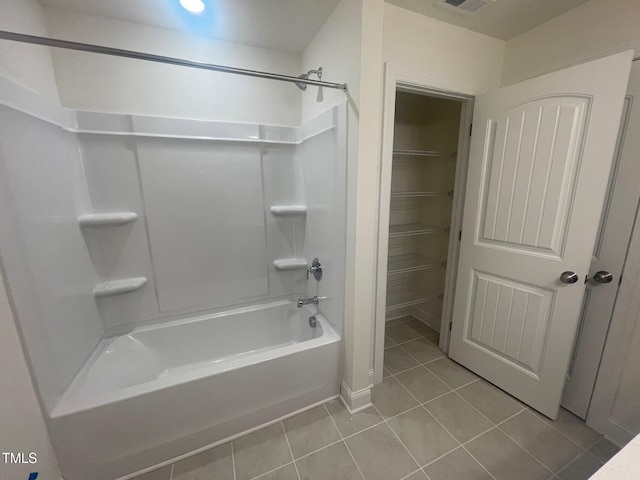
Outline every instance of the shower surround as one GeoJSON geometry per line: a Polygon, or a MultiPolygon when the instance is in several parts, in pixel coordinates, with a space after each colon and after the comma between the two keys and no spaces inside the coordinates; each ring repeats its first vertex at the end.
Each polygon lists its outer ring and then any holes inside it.
{"type": "Polygon", "coordinates": [[[69,480],[115,478],[206,446],[338,394],[340,342],[344,304],[346,161],[346,106],[341,104],[299,127],[290,127],[71,111],[51,104],[4,78],[0,78],[1,157],[0,162],[0,251],[23,338],[63,472],[69,480]],[[321,283],[304,272],[313,257],[319,257],[326,271],[321,283]],[[294,308],[297,296],[321,296],[319,307],[294,308]],[[317,328],[310,327],[308,317],[316,314],[317,328]]]}

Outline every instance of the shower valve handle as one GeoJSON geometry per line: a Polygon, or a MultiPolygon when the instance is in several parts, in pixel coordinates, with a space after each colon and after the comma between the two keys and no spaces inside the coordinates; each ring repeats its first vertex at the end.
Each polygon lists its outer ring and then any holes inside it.
{"type": "Polygon", "coordinates": [[[309,273],[312,273],[314,277],[318,282],[322,279],[323,269],[322,271],[322,266],[318,258],[317,257],[312,261],[312,265],[307,270],[307,280],[309,277],[309,273]]]}

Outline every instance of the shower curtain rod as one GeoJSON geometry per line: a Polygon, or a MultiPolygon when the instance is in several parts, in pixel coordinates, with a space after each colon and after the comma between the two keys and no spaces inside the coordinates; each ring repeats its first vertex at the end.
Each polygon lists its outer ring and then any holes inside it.
{"type": "Polygon", "coordinates": [[[205,63],[158,55],[128,50],[75,42],[0,30],[0,39],[80,51],[109,55],[167,64],[220,72],[229,73],[288,82],[311,85],[347,91],[347,84],[308,79],[273,73],[205,63]]]}

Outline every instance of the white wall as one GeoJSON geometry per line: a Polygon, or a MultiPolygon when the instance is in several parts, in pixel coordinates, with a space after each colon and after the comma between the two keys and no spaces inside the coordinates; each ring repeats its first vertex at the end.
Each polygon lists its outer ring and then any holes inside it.
{"type": "Polygon", "coordinates": [[[53,453],[42,414],[32,385],[12,312],[10,308],[2,276],[0,276],[0,324],[2,344],[0,351],[0,374],[3,384],[0,400],[0,423],[2,430],[0,437],[0,452],[35,452],[37,457],[37,463],[32,465],[9,465],[0,460],[0,477],[4,480],[25,480],[30,472],[38,471],[42,480],[56,480],[60,475],[56,459],[53,453]]]}
{"type": "MultiPolygon", "coordinates": [[[[38,471],[43,479],[57,479],[60,474],[52,449],[34,386],[31,381],[26,359],[22,349],[13,313],[10,309],[5,287],[5,270],[0,275],[0,331],[0,374],[4,385],[0,397],[0,423],[2,430],[0,437],[0,452],[36,452],[38,461],[36,465],[7,465],[0,462],[0,477],[9,480],[24,480],[31,471],[38,471]]],[[[16,43],[2,40],[0,44],[0,76],[7,78],[41,95],[55,103],[59,101],[50,53],[47,48],[16,43]]],[[[40,35],[46,34],[42,9],[36,0],[4,0],[0,5],[0,28],[11,31],[40,35]]],[[[3,223],[1,229],[10,228],[3,223]]],[[[0,141],[0,153],[4,147],[0,141]]]]}
{"type": "MultiPolygon", "coordinates": [[[[413,77],[437,79],[439,85],[456,84],[468,91],[486,91],[499,85],[505,42],[414,13],[389,4],[384,4],[384,32],[382,52],[382,60],[386,63],[414,72],[413,77]]],[[[375,172],[377,178],[369,183],[370,195],[367,201],[367,211],[369,215],[377,217],[380,198],[379,184],[380,146],[377,151],[369,155],[369,163],[368,172],[375,172]]],[[[377,245],[373,239],[365,261],[374,265],[377,260],[377,245]]],[[[374,130],[370,130],[367,142],[379,145],[381,134],[381,126],[374,130]]],[[[373,305],[375,298],[372,290],[368,297],[360,300],[373,305]]],[[[371,226],[373,236],[377,237],[378,224],[371,226]]],[[[369,360],[371,369],[374,364],[373,349],[369,360]]],[[[362,277],[358,280],[363,284],[369,279],[362,277]]],[[[383,95],[380,89],[379,98],[383,95]]],[[[362,248],[359,241],[358,249],[362,248]]]]}
{"type": "MultiPolygon", "coordinates": [[[[23,44],[5,40],[0,40],[0,75],[38,93],[51,101],[59,102],[58,94],[50,52],[47,47],[23,44]]],[[[36,0],[3,0],[0,4],[0,29],[20,33],[47,36],[44,18],[43,9],[36,0]]]]}
{"type": "MultiPolygon", "coordinates": [[[[419,15],[379,1],[343,0],[303,53],[302,64],[304,70],[322,65],[326,72],[325,79],[349,83],[349,128],[347,200],[347,269],[345,317],[345,383],[355,397],[360,391],[365,399],[373,364],[373,326],[377,247],[376,240],[377,232],[381,130],[383,62],[389,62],[477,84],[487,85],[487,89],[499,85],[504,47],[504,42],[419,15]]],[[[307,119],[316,111],[341,100],[339,92],[325,93],[323,104],[318,104],[314,95],[302,98],[302,116],[307,119]]]]}
{"type": "Polygon", "coordinates": [[[375,221],[375,214],[364,213],[364,217],[358,210],[367,207],[367,202],[359,198],[359,194],[366,192],[358,182],[370,183],[365,167],[377,156],[376,145],[365,145],[365,152],[360,148],[367,132],[376,133],[375,123],[377,119],[363,116],[362,106],[375,112],[381,73],[380,50],[382,1],[342,0],[302,54],[303,71],[322,66],[326,73],[322,79],[348,84],[348,92],[323,90],[323,102],[317,102],[316,89],[310,87],[302,98],[302,118],[306,119],[346,99],[348,103],[347,170],[347,209],[345,274],[344,343],[344,378],[342,395],[351,408],[356,408],[370,403],[368,360],[371,354],[372,317],[368,312],[370,306],[367,302],[372,277],[366,273],[375,267],[372,263],[362,263],[355,255],[365,253],[371,238],[371,230],[357,224],[359,220],[375,221]],[[363,95],[363,76],[365,71],[370,72],[369,66],[373,65],[373,76],[367,79],[364,88],[367,93],[363,95]],[[364,289],[364,302],[358,294],[359,287],[364,289]],[[367,24],[365,18],[370,11],[373,19],[367,24]],[[374,32],[371,40],[366,32],[374,32]]]}
{"type": "MultiPolygon", "coordinates": [[[[300,91],[292,84],[261,79],[87,53],[58,50],[53,51],[54,64],[62,103],[65,107],[81,110],[202,119],[287,125],[300,125],[300,91]]],[[[46,7],[45,12],[49,33],[53,37],[186,59],[297,76],[301,73],[299,55],[196,36],[170,30],[46,7]]]]}
{"type": "Polygon", "coordinates": [[[508,41],[506,45],[502,83],[509,84],[602,56],[632,48],[640,53],[640,6],[637,0],[592,0],[523,34],[508,41]]]}
{"type": "Polygon", "coordinates": [[[487,89],[498,86],[500,81],[505,42],[497,39],[411,12],[390,4],[384,4],[384,61],[447,77],[480,85],[485,85],[487,89]]]}
{"type": "Polygon", "coordinates": [[[77,145],[73,134],[65,132],[58,126],[8,107],[0,106],[0,203],[0,254],[3,260],[7,281],[16,310],[25,344],[44,404],[50,410],[93,349],[103,333],[102,325],[93,297],[92,289],[96,282],[96,276],[77,222],[78,206],[81,201],[80,178],[81,174],[77,145]]]}
{"type": "Polygon", "coordinates": [[[614,401],[611,410],[611,418],[627,429],[632,434],[636,434],[640,433],[640,408],[638,400],[638,394],[640,391],[640,376],[638,372],[638,366],[640,366],[640,322],[640,316],[635,317],[635,326],[629,340],[629,347],[626,355],[614,401]]]}

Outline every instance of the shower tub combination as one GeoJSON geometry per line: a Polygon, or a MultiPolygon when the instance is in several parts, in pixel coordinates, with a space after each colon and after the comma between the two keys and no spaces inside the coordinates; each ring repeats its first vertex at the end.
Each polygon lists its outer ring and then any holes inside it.
{"type": "Polygon", "coordinates": [[[0,160],[3,200],[0,204],[0,245],[17,315],[61,473],[69,480],[111,480],[170,462],[336,396],[339,392],[341,347],[339,332],[343,326],[346,205],[347,103],[339,104],[296,127],[288,126],[67,110],[0,76],[0,118],[4,122],[0,140],[8,149],[0,160]],[[318,255],[328,267],[322,282],[304,279],[308,261],[318,255]],[[296,307],[293,296],[316,294],[326,299],[319,305],[296,307]]]}
{"type": "Polygon", "coordinates": [[[64,462],[63,469],[70,478],[101,480],[111,479],[139,470],[220,441],[338,394],[338,367],[340,336],[315,305],[299,308],[291,301],[277,301],[271,303],[157,325],[136,328],[129,335],[102,340],[50,416],[50,427],[57,441],[56,448],[64,462]],[[310,316],[316,317],[316,327],[310,327],[310,316]]]}

